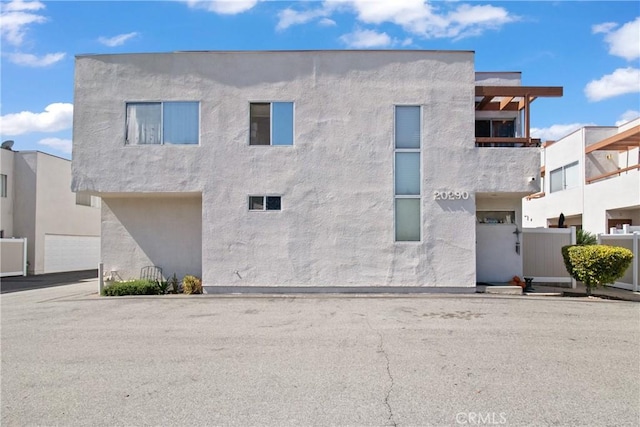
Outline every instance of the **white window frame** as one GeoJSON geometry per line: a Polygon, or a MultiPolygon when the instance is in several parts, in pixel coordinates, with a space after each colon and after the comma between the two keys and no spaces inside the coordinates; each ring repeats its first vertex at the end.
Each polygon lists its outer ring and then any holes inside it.
{"type": "Polygon", "coordinates": [[[295,134],[296,112],[296,105],[294,101],[290,100],[273,100],[269,101],[249,101],[249,131],[247,145],[254,147],[291,147],[295,146],[295,134]],[[273,103],[288,103],[292,104],[292,144],[273,144],[273,103]],[[269,138],[269,144],[251,144],[251,104],[269,104],[269,129],[270,133],[269,138]]]}
{"type": "Polygon", "coordinates": [[[156,100],[152,101],[125,101],[125,115],[124,146],[148,146],[159,145],[182,146],[201,146],[201,128],[202,124],[201,117],[201,101],[193,100],[181,100],[159,101],[156,100]],[[164,103],[198,103],[198,143],[164,143],[164,103]],[[160,144],[133,144],[128,141],[128,123],[129,119],[127,109],[127,107],[132,104],[160,104],[160,144]]]}
{"type": "Polygon", "coordinates": [[[394,104],[392,112],[393,116],[393,146],[394,150],[393,155],[393,195],[394,199],[393,214],[393,235],[394,243],[409,244],[414,244],[421,243],[423,239],[423,209],[422,205],[423,183],[423,161],[422,157],[423,135],[423,106],[420,104],[394,104]],[[419,153],[420,161],[420,187],[418,195],[396,195],[396,153],[419,153]],[[396,201],[399,199],[418,199],[420,206],[420,231],[419,229],[420,236],[419,240],[396,240],[396,201]],[[420,120],[419,124],[420,134],[419,148],[396,148],[396,107],[418,107],[420,112],[419,115],[420,120]]]}
{"type": "Polygon", "coordinates": [[[248,196],[247,200],[248,204],[247,204],[249,212],[278,212],[282,211],[282,195],[278,194],[273,194],[259,195],[253,194],[248,196]],[[267,209],[267,197],[278,197],[280,200],[280,209],[267,209]],[[251,209],[251,198],[257,198],[262,198],[263,202],[263,209],[251,209]]]}

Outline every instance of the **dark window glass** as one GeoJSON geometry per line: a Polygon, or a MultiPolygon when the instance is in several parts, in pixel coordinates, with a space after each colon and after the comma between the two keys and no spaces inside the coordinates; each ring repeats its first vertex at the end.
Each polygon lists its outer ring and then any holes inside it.
{"type": "Polygon", "coordinates": [[[491,128],[490,121],[488,120],[476,120],[475,123],[475,136],[478,137],[490,137],[491,135],[491,128]]]}
{"type": "Polygon", "coordinates": [[[281,210],[281,197],[277,196],[267,196],[266,199],[266,210],[281,210]]]}

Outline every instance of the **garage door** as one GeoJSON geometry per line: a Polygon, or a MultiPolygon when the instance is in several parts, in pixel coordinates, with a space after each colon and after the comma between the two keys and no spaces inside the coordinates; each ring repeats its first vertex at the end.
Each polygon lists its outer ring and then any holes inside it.
{"type": "Polygon", "coordinates": [[[100,236],[87,236],[55,235],[45,234],[44,255],[44,272],[47,273],[96,269],[98,265],[100,257],[100,236]]]}

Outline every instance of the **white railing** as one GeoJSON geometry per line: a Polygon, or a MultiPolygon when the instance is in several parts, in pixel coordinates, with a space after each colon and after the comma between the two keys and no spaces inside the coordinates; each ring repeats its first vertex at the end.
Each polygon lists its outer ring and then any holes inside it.
{"type": "Polygon", "coordinates": [[[27,238],[0,238],[0,277],[19,276],[27,276],[27,238]]]}
{"type": "Polygon", "coordinates": [[[640,282],[640,260],[638,259],[640,255],[640,232],[636,231],[629,234],[602,234],[598,235],[598,243],[604,245],[623,247],[632,251],[634,256],[631,266],[625,271],[625,275],[613,284],[611,286],[633,291],[638,292],[640,291],[639,280],[640,282]]]}
{"type": "Polygon", "coordinates": [[[574,226],[569,228],[523,228],[523,271],[524,277],[529,277],[533,278],[534,283],[570,283],[572,288],[576,288],[576,283],[567,272],[564,262],[561,250],[563,246],[576,244],[576,230],[574,226]]]}

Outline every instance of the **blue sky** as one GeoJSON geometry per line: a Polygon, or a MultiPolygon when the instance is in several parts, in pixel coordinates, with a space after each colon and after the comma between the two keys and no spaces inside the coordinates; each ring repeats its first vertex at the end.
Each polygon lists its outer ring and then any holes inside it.
{"type": "Polygon", "coordinates": [[[334,0],[330,1],[295,1],[226,0],[221,1],[52,1],[2,1],[0,28],[1,34],[0,136],[2,140],[14,139],[16,150],[40,150],[70,159],[72,131],[74,55],[90,53],[161,52],[179,50],[387,49],[475,50],[477,71],[522,71],[523,85],[564,86],[564,98],[537,99],[532,105],[534,136],[555,140],[583,125],[615,125],[640,116],[640,1],[513,1],[334,0]]]}

